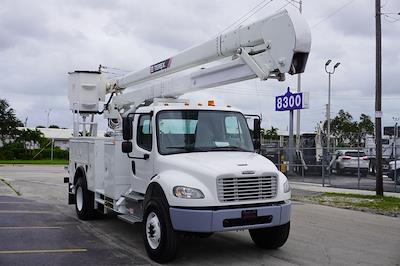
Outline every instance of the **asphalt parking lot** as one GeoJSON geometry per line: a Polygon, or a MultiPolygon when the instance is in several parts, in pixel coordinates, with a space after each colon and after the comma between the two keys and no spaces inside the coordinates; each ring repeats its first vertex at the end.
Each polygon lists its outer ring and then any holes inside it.
{"type": "MultiPolygon", "coordinates": [[[[63,181],[64,172],[63,167],[45,166],[0,166],[0,176],[12,185],[22,196],[18,196],[0,182],[0,265],[118,265],[155,264],[147,258],[144,250],[140,224],[133,225],[125,223],[114,216],[92,221],[81,221],[76,218],[74,206],[67,205],[67,188],[63,181]]],[[[222,233],[217,233],[207,239],[181,239],[178,256],[172,265],[389,265],[400,265],[400,219],[391,217],[298,202],[293,204],[291,233],[288,242],[281,249],[267,251],[255,247],[246,231],[222,233]]]]}
{"type": "Polygon", "coordinates": [[[20,197],[4,196],[0,196],[0,264],[3,265],[142,265],[148,263],[144,260],[127,253],[122,249],[107,244],[96,236],[96,234],[90,233],[90,229],[75,219],[63,214],[48,204],[39,203],[32,200],[24,199],[20,197]]]}

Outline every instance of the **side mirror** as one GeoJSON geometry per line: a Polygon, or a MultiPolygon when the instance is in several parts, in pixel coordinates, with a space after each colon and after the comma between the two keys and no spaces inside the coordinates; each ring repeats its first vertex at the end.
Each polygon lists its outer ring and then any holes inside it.
{"type": "MultiPolygon", "coordinates": [[[[125,117],[123,117],[122,123],[123,139],[126,140],[131,140],[133,137],[133,127],[132,123],[133,121],[133,117],[127,116],[125,117]]],[[[132,143],[131,145],[131,150],[132,148],[132,143]]]]}
{"type": "Polygon", "coordinates": [[[122,152],[125,153],[131,153],[133,149],[132,144],[132,142],[130,141],[123,141],[122,144],[122,152]]]}
{"type": "Polygon", "coordinates": [[[260,150],[261,146],[261,123],[260,119],[254,119],[254,124],[253,141],[254,147],[256,150],[260,150]]]}

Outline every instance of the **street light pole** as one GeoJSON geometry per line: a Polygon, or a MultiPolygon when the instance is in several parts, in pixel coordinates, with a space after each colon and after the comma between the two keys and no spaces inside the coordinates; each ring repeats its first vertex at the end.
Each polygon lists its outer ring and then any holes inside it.
{"type": "Polygon", "coordinates": [[[327,74],[328,72],[328,97],[327,116],[327,149],[329,153],[330,151],[330,145],[331,129],[330,131],[331,117],[330,115],[331,111],[331,75],[334,74],[336,69],[340,64],[338,61],[330,72],[327,68],[332,61],[332,60],[329,59],[325,64],[325,70],[327,74]]]}
{"type": "Polygon", "coordinates": [[[331,110],[330,112],[331,106],[331,74],[333,73],[328,72],[328,100],[327,117],[327,148],[329,153],[330,145],[330,139],[331,133],[330,133],[331,115],[331,110]]]}

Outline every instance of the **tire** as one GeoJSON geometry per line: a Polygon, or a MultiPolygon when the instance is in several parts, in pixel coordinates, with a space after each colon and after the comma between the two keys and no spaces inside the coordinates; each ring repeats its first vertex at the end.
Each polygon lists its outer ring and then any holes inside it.
{"type": "Polygon", "coordinates": [[[146,205],[143,220],[143,227],[142,234],[147,254],[153,260],[159,263],[165,263],[171,261],[176,257],[177,249],[177,233],[173,230],[169,215],[169,205],[162,200],[158,199],[151,199],[146,205]]]}
{"type": "Polygon", "coordinates": [[[83,178],[79,178],[75,186],[75,207],[77,215],[81,220],[91,220],[96,218],[96,212],[94,208],[94,194],[93,192],[88,190],[87,187],[86,183],[83,178]]]}
{"type": "Polygon", "coordinates": [[[249,232],[252,239],[255,244],[260,247],[266,249],[277,249],[285,244],[288,238],[290,229],[290,222],[279,226],[257,229],[250,229],[249,232]]]}
{"type": "Polygon", "coordinates": [[[364,171],[361,171],[361,176],[363,177],[367,177],[368,173],[368,170],[364,171]]]}
{"type": "Polygon", "coordinates": [[[340,166],[336,165],[336,174],[338,175],[342,175],[343,174],[341,168],[340,170],[340,166]]]}
{"type": "Polygon", "coordinates": [[[370,161],[369,168],[370,173],[372,174],[376,174],[375,169],[375,164],[374,163],[370,161]]]}

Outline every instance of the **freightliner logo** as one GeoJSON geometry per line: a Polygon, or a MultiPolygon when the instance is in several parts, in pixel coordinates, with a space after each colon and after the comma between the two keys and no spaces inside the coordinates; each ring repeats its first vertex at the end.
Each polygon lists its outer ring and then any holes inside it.
{"type": "Polygon", "coordinates": [[[152,73],[163,70],[164,69],[169,68],[172,60],[171,59],[171,58],[165,60],[150,66],[150,73],[152,73]]]}

